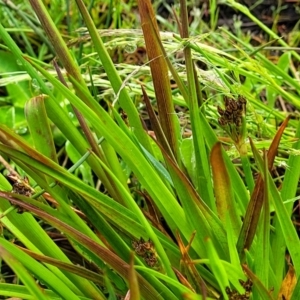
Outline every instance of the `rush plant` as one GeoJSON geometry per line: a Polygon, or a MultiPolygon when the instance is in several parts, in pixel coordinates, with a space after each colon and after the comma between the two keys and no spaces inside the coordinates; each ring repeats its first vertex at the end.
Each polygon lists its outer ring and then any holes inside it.
{"type": "MultiPolygon", "coordinates": [[[[268,60],[263,51],[237,38],[225,29],[218,31],[218,37],[236,48],[237,56],[217,48],[216,35],[189,36],[187,5],[184,0],[180,0],[180,16],[176,16],[179,33],[160,33],[150,0],[137,1],[142,30],[125,30],[98,31],[83,1],[76,0],[77,8],[86,27],[85,36],[67,43],[41,0],[29,0],[30,4],[37,17],[55,56],[51,64],[34,57],[32,52],[24,53],[1,24],[2,54],[22,73],[0,79],[11,98],[26,101],[23,121],[30,133],[25,136],[16,133],[11,123],[3,121],[0,125],[0,152],[9,176],[0,176],[0,219],[3,230],[0,239],[1,267],[18,280],[9,280],[4,271],[0,285],[0,296],[29,299],[300,299],[300,242],[292,218],[300,171],[299,144],[300,130],[298,121],[275,109],[275,100],[279,97],[300,108],[299,83],[287,70],[293,70],[293,59],[298,59],[297,53],[286,51],[277,64],[268,60]],[[113,43],[136,45],[145,44],[149,62],[139,67],[114,63],[108,52],[113,43]],[[286,165],[284,174],[275,180],[273,172],[281,164],[286,165]],[[259,101],[259,93],[266,90],[268,106],[259,101]],[[143,124],[141,115],[147,111],[150,124],[143,124]],[[22,79],[34,83],[37,89],[29,89],[22,79]],[[61,159],[62,151],[68,154],[67,166],[61,159]],[[198,62],[206,66],[205,71],[197,68],[198,62]],[[140,75],[149,76],[140,85],[140,75]],[[179,53],[183,57],[179,62],[175,55],[179,53]],[[171,79],[177,84],[175,90],[171,85],[171,79]],[[188,120],[183,123],[180,113],[188,120]]],[[[243,11],[243,7],[230,0],[229,4],[243,11]]]]}

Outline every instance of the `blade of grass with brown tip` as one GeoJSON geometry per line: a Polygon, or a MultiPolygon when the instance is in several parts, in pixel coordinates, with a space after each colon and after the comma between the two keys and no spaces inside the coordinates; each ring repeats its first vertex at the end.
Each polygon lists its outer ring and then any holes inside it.
{"type": "Polygon", "coordinates": [[[222,151],[222,147],[219,141],[212,149],[210,159],[212,169],[217,210],[222,223],[226,230],[232,230],[234,237],[237,241],[238,236],[241,226],[241,222],[237,211],[237,207],[235,203],[234,194],[230,178],[223,158],[222,151]],[[226,217],[229,216],[229,219],[226,217]]]}
{"type": "MultiPolygon", "coordinates": [[[[238,254],[239,252],[240,257],[243,257],[244,249],[249,249],[251,245],[254,238],[258,223],[263,202],[264,196],[264,187],[263,180],[260,174],[256,182],[255,187],[250,200],[244,219],[237,244],[238,254]]],[[[272,167],[282,134],[288,123],[290,117],[287,117],[278,130],[271,144],[267,155],[268,161],[268,169],[270,170],[272,167]]],[[[253,152],[255,148],[251,139],[250,140],[251,145],[253,152]]]]}
{"type": "Polygon", "coordinates": [[[299,279],[297,281],[297,277],[293,266],[289,264],[289,268],[287,273],[281,285],[278,297],[278,299],[292,299],[292,294],[294,297],[295,286],[296,286],[299,279]]]}
{"type": "Polygon", "coordinates": [[[30,132],[35,148],[46,156],[50,158],[57,163],[56,151],[50,126],[47,115],[44,103],[44,95],[40,95],[31,99],[26,103],[25,108],[25,114],[30,132]]]}
{"type": "MultiPolygon", "coordinates": [[[[238,202],[242,215],[244,215],[250,198],[247,190],[242,179],[235,166],[232,162],[228,155],[224,154],[223,158],[226,165],[227,170],[232,180],[233,190],[235,191],[236,201],[238,202]]],[[[212,147],[218,142],[218,138],[208,122],[207,118],[203,114],[199,114],[201,127],[205,135],[206,144],[207,148],[211,151],[212,147]]]]}
{"type": "MultiPolygon", "coordinates": [[[[187,177],[178,166],[166,153],[162,147],[158,144],[169,167],[172,179],[173,179],[174,185],[188,221],[191,225],[192,229],[196,231],[198,238],[194,240],[193,247],[200,257],[205,257],[205,245],[204,238],[209,237],[212,239],[221,258],[228,258],[228,250],[225,231],[222,224],[216,215],[201,198],[187,177]]],[[[188,240],[189,236],[184,236],[188,240]]]]}
{"type": "Polygon", "coordinates": [[[175,114],[171,91],[170,80],[168,73],[168,66],[165,58],[157,38],[159,30],[156,22],[155,21],[155,15],[152,6],[151,1],[147,0],[138,0],[138,5],[147,52],[148,55],[156,98],[160,123],[167,140],[178,163],[180,164],[179,139],[179,132],[177,116],[175,114]]]}
{"type": "Polygon", "coordinates": [[[270,146],[267,154],[268,162],[268,168],[270,171],[272,167],[275,159],[276,154],[278,150],[279,144],[284,131],[287,126],[290,119],[290,116],[288,116],[282,123],[277,132],[270,146]]]}

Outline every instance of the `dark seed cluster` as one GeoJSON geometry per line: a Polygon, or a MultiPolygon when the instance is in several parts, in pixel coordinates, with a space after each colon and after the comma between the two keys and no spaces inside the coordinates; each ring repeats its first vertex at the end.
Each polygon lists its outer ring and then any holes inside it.
{"type": "Polygon", "coordinates": [[[149,239],[150,240],[146,241],[142,238],[139,239],[141,240],[136,241],[132,241],[132,245],[137,255],[143,257],[144,260],[149,267],[154,267],[157,265],[158,261],[156,253],[153,242],[149,239]]]}
{"type": "MultiPolygon", "coordinates": [[[[13,174],[11,174],[7,175],[7,177],[12,184],[12,193],[17,193],[15,194],[23,195],[27,197],[31,197],[33,193],[33,190],[29,184],[29,181],[27,177],[26,177],[23,179],[21,179],[17,176],[13,174]]],[[[13,204],[17,209],[18,214],[19,213],[23,213],[24,211],[24,209],[18,206],[13,204]]]]}
{"type": "Polygon", "coordinates": [[[230,300],[246,300],[250,299],[252,288],[252,282],[249,278],[247,281],[240,280],[241,285],[244,287],[245,291],[245,293],[241,295],[237,291],[233,290],[232,290],[228,287],[226,288],[226,292],[229,297],[230,300]]]}
{"type": "Polygon", "coordinates": [[[246,100],[243,96],[238,96],[238,100],[237,101],[233,99],[226,96],[224,97],[225,109],[222,109],[219,105],[218,108],[218,113],[220,114],[219,123],[221,126],[230,125],[234,125],[239,128],[242,124],[242,118],[245,114],[246,108],[246,100]]]}

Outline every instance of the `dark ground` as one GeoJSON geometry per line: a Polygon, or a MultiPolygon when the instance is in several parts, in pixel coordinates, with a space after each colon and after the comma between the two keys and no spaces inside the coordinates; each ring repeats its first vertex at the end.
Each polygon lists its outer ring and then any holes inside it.
{"type": "MultiPolygon", "coordinates": [[[[284,37],[295,28],[299,29],[300,11],[300,0],[284,0],[280,1],[270,0],[261,0],[255,1],[251,0],[245,1],[236,1],[248,7],[252,14],[270,28],[273,28],[280,36],[284,37]]],[[[251,31],[251,33],[259,35],[261,32],[260,28],[252,21],[244,15],[224,4],[219,4],[219,17],[218,26],[223,26],[225,25],[233,30],[234,16],[241,20],[242,24],[242,29],[246,31],[251,31]]],[[[201,8],[203,15],[203,19],[208,22],[210,18],[209,5],[209,1],[195,0],[193,5],[196,5],[201,8]]],[[[168,12],[167,5],[171,6],[179,1],[169,0],[165,0],[158,8],[158,13],[164,17],[168,16],[168,12]]]]}

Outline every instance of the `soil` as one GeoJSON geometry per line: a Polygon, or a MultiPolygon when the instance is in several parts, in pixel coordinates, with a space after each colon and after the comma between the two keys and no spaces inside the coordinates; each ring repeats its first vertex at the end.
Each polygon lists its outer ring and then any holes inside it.
{"type": "MultiPolygon", "coordinates": [[[[250,9],[252,14],[267,26],[276,30],[279,36],[285,37],[286,34],[295,28],[295,26],[299,27],[300,13],[300,2],[297,0],[284,0],[280,1],[270,0],[261,0],[259,1],[248,0],[244,1],[236,1],[250,9]]],[[[250,31],[254,34],[259,34],[261,31],[259,27],[251,20],[243,14],[224,4],[218,4],[219,12],[219,17],[218,26],[223,26],[225,25],[232,29],[234,24],[234,19],[239,19],[242,23],[242,29],[246,31],[250,31]]],[[[201,1],[195,1],[197,6],[202,10],[203,18],[208,23],[210,19],[209,1],[199,0],[201,1]]],[[[172,6],[175,1],[173,0],[165,0],[158,8],[158,13],[164,17],[168,16],[169,12],[166,6],[172,6]]],[[[193,7],[189,7],[190,11],[193,7]]]]}

